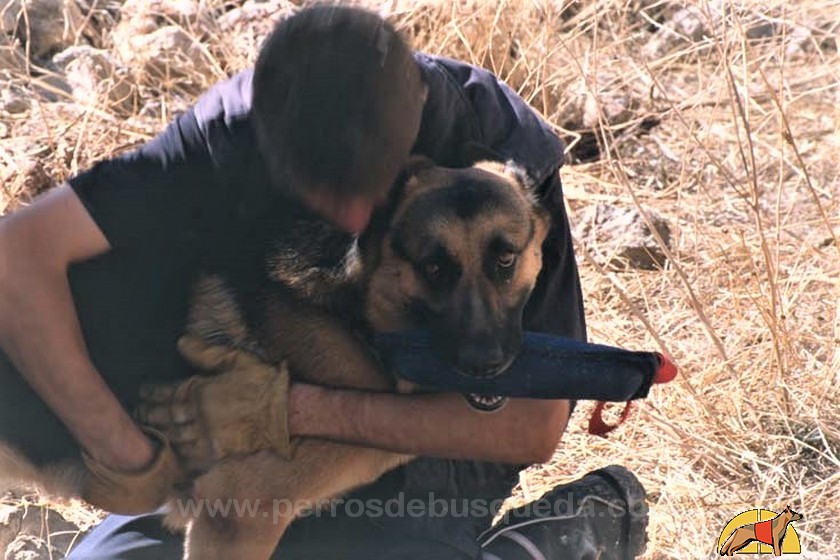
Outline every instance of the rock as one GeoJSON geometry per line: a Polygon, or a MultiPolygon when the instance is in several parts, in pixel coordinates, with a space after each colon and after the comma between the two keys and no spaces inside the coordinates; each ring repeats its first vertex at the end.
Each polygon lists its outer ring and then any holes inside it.
{"type": "Polygon", "coordinates": [[[602,116],[607,125],[614,125],[624,123],[632,117],[636,104],[628,93],[619,91],[606,91],[602,92],[587,92],[584,103],[582,114],[582,127],[594,129],[600,125],[602,116]]]}
{"type": "Polygon", "coordinates": [[[85,17],[74,0],[0,0],[0,12],[2,16],[0,27],[3,34],[15,36],[28,45],[30,57],[42,59],[73,44],[85,24],[85,17]]]}
{"type": "Polygon", "coordinates": [[[807,26],[797,25],[787,31],[787,45],[785,49],[786,55],[790,56],[808,52],[814,40],[814,34],[807,26]]]}
{"type": "MultiPolygon", "coordinates": [[[[625,208],[604,204],[599,204],[585,210],[579,220],[575,235],[601,264],[617,270],[625,270],[629,268],[652,270],[662,268],[668,259],[638,209],[634,208],[625,208]]],[[[646,214],[666,246],[670,248],[671,236],[670,226],[664,218],[652,210],[645,209],[646,214]]]]}
{"type": "Polygon", "coordinates": [[[786,49],[786,54],[791,56],[818,51],[825,53],[832,53],[837,52],[839,42],[837,24],[827,23],[813,28],[802,25],[796,25],[788,29],[786,33],[787,44],[786,49]]]}
{"type": "Polygon", "coordinates": [[[757,41],[771,39],[779,33],[779,27],[772,22],[765,19],[759,19],[753,22],[746,21],[744,24],[746,38],[752,41],[757,41]]]}
{"type": "Polygon", "coordinates": [[[818,30],[817,35],[820,50],[827,53],[836,53],[840,45],[840,22],[836,20],[826,21],[821,23],[818,30]]]}
{"type": "Polygon", "coordinates": [[[609,72],[601,72],[597,77],[585,76],[570,85],[566,90],[564,104],[560,112],[560,124],[564,129],[580,131],[600,128],[602,115],[606,125],[611,126],[627,122],[637,113],[640,103],[634,94],[626,85],[622,76],[609,72]]]}
{"type": "Polygon", "coordinates": [[[218,18],[217,25],[224,44],[226,58],[239,57],[244,60],[253,61],[263,40],[270,32],[278,21],[294,13],[296,7],[288,1],[280,0],[270,0],[262,2],[248,0],[241,6],[233,9],[218,18]]]}
{"type": "Polygon", "coordinates": [[[107,51],[85,46],[77,46],[64,50],[53,58],[54,67],[64,73],[74,98],[80,103],[89,106],[105,106],[119,114],[125,116],[133,114],[136,103],[136,89],[127,68],[122,65],[107,51]]]}
{"type": "Polygon", "coordinates": [[[19,162],[18,175],[22,192],[26,193],[29,197],[33,197],[47,190],[53,186],[54,182],[52,178],[47,172],[41,162],[27,157],[19,162]]]}
{"type": "Polygon", "coordinates": [[[278,0],[259,1],[248,0],[243,5],[232,10],[219,17],[217,21],[220,30],[226,32],[236,32],[245,30],[263,35],[267,34],[278,21],[294,13],[296,7],[289,2],[278,0]]]}
{"type": "Polygon", "coordinates": [[[785,38],[786,55],[794,55],[819,50],[826,52],[837,51],[837,31],[840,26],[835,18],[830,20],[820,13],[811,16],[801,15],[801,21],[791,21],[785,11],[777,7],[761,7],[727,2],[723,0],[710,0],[702,5],[689,5],[676,11],[660,25],[642,50],[643,55],[650,59],[658,58],[683,48],[687,52],[694,52],[707,46],[703,44],[710,35],[732,29],[741,30],[749,42],[763,42],[785,38]]]}
{"type": "Polygon", "coordinates": [[[23,70],[25,67],[25,54],[19,42],[11,38],[4,34],[0,34],[0,71],[9,70],[23,70]]]}
{"type": "Polygon", "coordinates": [[[30,90],[42,100],[52,103],[56,102],[67,101],[72,95],[72,90],[64,75],[56,72],[50,73],[38,76],[38,79],[31,84],[30,90]]]}
{"type": "Polygon", "coordinates": [[[80,531],[76,525],[66,520],[56,512],[45,507],[21,504],[17,506],[3,506],[11,510],[6,513],[7,524],[2,524],[4,518],[0,517],[0,539],[3,534],[3,526],[7,529],[5,535],[13,537],[7,542],[0,541],[0,550],[5,550],[5,560],[50,560],[58,558],[64,558],[74,540],[80,531]]]}
{"type": "Polygon", "coordinates": [[[189,77],[192,82],[197,77],[209,78],[213,73],[215,68],[207,53],[200,43],[179,26],[171,25],[156,30],[150,33],[122,38],[122,43],[118,48],[122,60],[131,66],[138,79],[148,85],[159,85],[161,81],[189,77]]]}
{"type": "Polygon", "coordinates": [[[23,113],[29,110],[31,106],[31,94],[23,87],[11,80],[2,79],[2,89],[0,89],[0,112],[4,112],[10,114],[18,114],[23,113]]]}
{"type": "Polygon", "coordinates": [[[0,553],[6,550],[11,543],[15,540],[20,531],[21,523],[23,515],[21,508],[8,504],[0,504],[0,553]]]}
{"type": "MultiPolygon", "coordinates": [[[[54,182],[52,178],[48,173],[41,162],[27,155],[11,152],[0,163],[0,180],[4,186],[4,191],[16,199],[30,199],[53,186],[54,182]]],[[[4,206],[10,206],[13,201],[6,201],[4,206]]],[[[0,514],[0,523],[2,523],[2,514],[0,514]]]]}
{"type": "Polygon", "coordinates": [[[201,19],[210,19],[210,14],[201,9],[203,3],[192,0],[125,0],[120,9],[120,23],[127,23],[138,33],[143,34],[152,32],[156,29],[168,25],[177,25],[189,28],[193,27],[201,19]]]}
{"type": "Polygon", "coordinates": [[[690,43],[698,43],[708,34],[704,22],[704,16],[700,9],[695,7],[688,7],[675,12],[671,19],[657,30],[642,50],[642,54],[649,59],[659,58],[666,54],[675,50],[680,47],[690,43]]]}
{"type": "Polygon", "coordinates": [[[207,50],[200,42],[216,29],[215,14],[207,3],[190,0],[127,0],[120,10],[120,22],[112,31],[113,50],[119,59],[130,68],[137,82],[154,87],[175,80],[199,90],[218,69],[207,50]]]}

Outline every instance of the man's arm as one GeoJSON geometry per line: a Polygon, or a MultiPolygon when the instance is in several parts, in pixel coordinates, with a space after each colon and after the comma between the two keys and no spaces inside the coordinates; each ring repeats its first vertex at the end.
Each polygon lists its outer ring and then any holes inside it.
{"type": "Polygon", "coordinates": [[[0,346],[38,394],[62,421],[84,449],[99,461],[116,469],[136,470],[150,463],[154,455],[151,443],[123,409],[91,362],[81,332],[67,277],[67,268],[72,263],[92,258],[109,251],[110,245],[70,187],[62,185],[40,197],[31,205],[0,221],[0,312],[0,346]]]}
{"type": "Polygon", "coordinates": [[[408,454],[456,459],[483,460],[515,464],[545,462],[551,457],[566,427],[569,416],[569,402],[564,400],[511,399],[502,409],[492,412],[482,412],[472,409],[461,395],[449,394],[402,395],[338,390],[299,383],[292,386],[289,403],[289,425],[292,435],[319,437],[354,443],[408,454]]]}

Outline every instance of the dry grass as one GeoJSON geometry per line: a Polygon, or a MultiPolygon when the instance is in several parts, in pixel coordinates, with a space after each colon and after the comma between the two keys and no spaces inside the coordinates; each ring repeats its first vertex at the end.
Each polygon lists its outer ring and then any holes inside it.
{"type": "MultiPolygon", "coordinates": [[[[576,149],[597,140],[601,158],[565,167],[564,178],[572,219],[586,206],[600,201],[653,208],[669,219],[675,234],[664,271],[605,272],[580,246],[579,258],[592,340],[634,348],[660,348],[672,354],[682,369],[680,377],[668,387],[656,389],[627,424],[608,439],[591,439],[582,429],[588,406],[581,406],[552,462],[526,471],[517,504],[585,471],[612,463],[622,463],[638,474],[650,492],[651,522],[647,558],[712,558],[720,529],[737,512],[758,507],[777,509],[789,503],[807,517],[796,525],[806,552],[836,556],[840,543],[840,393],[840,93],[840,61],[836,52],[838,0],[757,2],[753,0],[691,4],[706,27],[706,35],[678,41],[654,53],[645,51],[658,24],[676,10],[670,2],[638,0],[595,0],[546,3],[510,0],[495,4],[478,0],[459,4],[408,0],[380,2],[421,49],[479,63],[502,76],[552,122],[576,149]],[[580,98],[596,98],[595,129],[581,130],[580,98]],[[813,37],[796,48],[795,24],[812,29],[813,37]],[[759,23],[776,27],[767,37],[754,30],[759,23]],[[614,100],[625,109],[619,119],[611,117],[614,100]]],[[[205,46],[212,63],[205,74],[136,85],[141,104],[156,99],[156,110],[124,119],[103,108],[40,102],[26,115],[1,119],[0,165],[28,155],[59,181],[94,161],[148,138],[203,85],[252,62],[257,41],[230,34],[221,36],[184,24],[205,46]]],[[[12,169],[0,195],[0,210],[25,202],[31,191],[20,171],[12,169]]],[[[15,78],[31,88],[33,79],[23,72],[15,78]]],[[[203,2],[201,10],[222,10],[203,2]]]]}

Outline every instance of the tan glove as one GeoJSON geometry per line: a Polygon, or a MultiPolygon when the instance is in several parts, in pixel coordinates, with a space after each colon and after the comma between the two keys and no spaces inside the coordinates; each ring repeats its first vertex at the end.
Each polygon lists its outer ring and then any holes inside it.
{"type": "Polygon", "coordinates": [[[141,471],[117,471],[100,463],[88,454],[83,451],[83,460],[87,469],[82,492],[82,499],[99,508],[113,513],[126,514],[139,514],[153,511],[163,505],[169,497],[173,496],[175,486],[181,479],[182,475],[175,455],[165,436],[156,430],[142,427],[143,431],[159,445],[156,456],[150,465],[141,471]]]}
{"type": "Polygon", "coordinates": [[[134,413],[140,422],[154,426],[163,431],[172,443],[177,453],[191,470],[205,470],[216,461],[230,456],[250,454],[262,450],[271,450],[288,460],[292,457],[294,445],[290,440],[287,415],[287,404],[289,385],[289,373],[285,363],[278,368],[263,362],[253,354],[229,347],[209,344],[197,337],[185,336],[178,341],[179,351],[186,360],[200,370],[217,374],[195,376],[179,384],[147,387],[141,393],[142,402],[134,413]]]}

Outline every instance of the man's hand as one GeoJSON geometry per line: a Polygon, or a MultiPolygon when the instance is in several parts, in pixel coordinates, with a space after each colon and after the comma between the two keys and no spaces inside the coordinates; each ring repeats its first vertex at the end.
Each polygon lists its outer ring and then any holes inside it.
{"type": "Polygon", "coordinates": [[[140,514],[156,510],[171,496],[174,486],[181,480],[181,474],[176,457],[165,436],[155,430],[143,429],[157,444],[156,456],[150,465],[136,471],[121,471],[107,466],[83,452],[83,458],[86,468],[82,497],[89,503],[99,508],[113,513],[126,514],[140,514]]]}
{"type": "Polygon", "coordinates": [[[199,370],[216,374],[195,376],[179,384],[155,386],[144,389],[141,395],[144,401],[137,408],[135,415],[141,423],[154,426],[164,432],[188,468],[192,470],[204,470],[217,461],[229,456],[250,454],[262,450],[271,450],[286,458],[292,458],[293,448],[288,429],[287,408],[289,374],[285,363],[276,368],[261,361],[253,354],[228,347],[209,345],[198,337],[186,336],[179,339],[178,348],[185,359],[199,370]]]}

